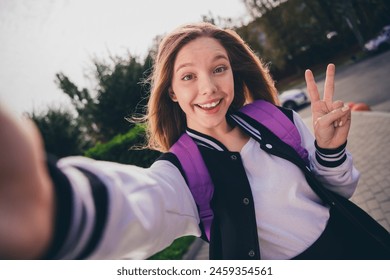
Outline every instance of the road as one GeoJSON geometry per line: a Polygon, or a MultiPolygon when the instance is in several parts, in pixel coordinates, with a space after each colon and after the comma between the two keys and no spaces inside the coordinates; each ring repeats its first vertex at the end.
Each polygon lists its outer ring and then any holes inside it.
{"type": "MultiPolygon", "coordinates": [[[[346,64],[339,67],[336,64],[335,91],[334,100],[340,99],[346,102],[353,102],[357,103],[362,102],[368,104],[374,112],[375,111],[390,112],[390,51],[388,51],[379,55],[353,63],[346,64]]],[[[310,106],[307,106],[299,111],[299,113],[303,118],[311,116],[310,106]]],[[[324,75],[316,77],[317,84],[321,94],[323,93],[324,75]]]]}

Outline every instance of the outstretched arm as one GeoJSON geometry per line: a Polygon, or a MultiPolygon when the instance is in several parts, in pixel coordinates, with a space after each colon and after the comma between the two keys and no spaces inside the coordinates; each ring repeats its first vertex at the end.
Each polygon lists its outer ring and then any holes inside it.
{"type": "Polygon", "coordinates": [[[314,129],[314,133],[317,144],[320,148],[327,149],[332,149],[337,148],[344,144],[347,140],[351,122],[351,113],[349,107],[345,105],[342,101],[333,101],[334,92],[335,86],[334,88],[335,67],[333,64],[329,64],[327,68],[325,82],[323,99],[321,99],[315,82],[313,74],[310,70],[306,70],[305,77],[307,85],[307,89],[311,100],[311,106],[314,129]]]}
{"type": "Polygon", "coordinates": [[[163,160],[158,161],[149,168],[143,168],[111,162],[98,161],[83,157],[65,157],[56,162],[49,161],[47,165],[42,143],[38,131],[30,121],[17,119],[0,107],[0,259],[27,259],[44,258],[67,259],[113,259],[122,258],[141,259],[146,258],[168,246],[178,237],[188,235],[200,236],[198,212],[195,203],[183,177],[177,167],[169,161],[163,160]]]}
{"type": "Polygon", "coordinates": [[[52,184],[47,173],[42,142],[37,129],[31,121],[19,119],[0,106],[0,185],[0,259],[29,259],[41,257],[49,245],[52,234],[54,210],[54,198],[52,184]]]}

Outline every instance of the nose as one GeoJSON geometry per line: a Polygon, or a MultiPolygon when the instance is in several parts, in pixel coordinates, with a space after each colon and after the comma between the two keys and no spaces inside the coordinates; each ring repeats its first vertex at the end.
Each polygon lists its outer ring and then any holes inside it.
{"type": "Polygon", "coordinates": [[[202,95],[212,94],[216,92],[217,92],[217,88],[216,81],[211,77],[207,75],[208,76],[205,76],[200,79],[199,80],[199,93],[202,95]]]}

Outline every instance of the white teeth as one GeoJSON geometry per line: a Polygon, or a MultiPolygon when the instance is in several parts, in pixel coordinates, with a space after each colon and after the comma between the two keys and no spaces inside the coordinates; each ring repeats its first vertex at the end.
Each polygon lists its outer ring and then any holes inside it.
{"type": "Polygon", "coordinates": [[[215,107],[219,104],[221,100],[218,100],[218,101],[210,103],[204,104],[198,104],[199,107],[206,109],[210,109],[215,107]]]}

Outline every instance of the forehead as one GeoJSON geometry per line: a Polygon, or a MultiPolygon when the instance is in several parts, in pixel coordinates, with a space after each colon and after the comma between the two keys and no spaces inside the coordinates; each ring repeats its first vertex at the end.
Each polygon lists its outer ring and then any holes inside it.
{"type": "Polygon", "coordinates": [[[200,37],[193,40],[188,43],[181,48],[178,53],[175,60],[175,64],[184,60],[195,60],[215,56],[224,55],[228,57],[227,51],[226,50],[219,41],[213,38],[209,37],[200,37]]]}

